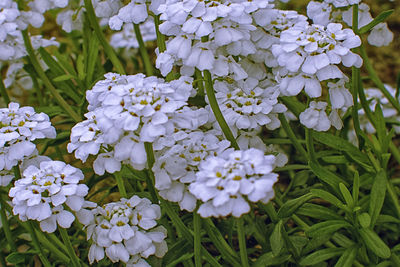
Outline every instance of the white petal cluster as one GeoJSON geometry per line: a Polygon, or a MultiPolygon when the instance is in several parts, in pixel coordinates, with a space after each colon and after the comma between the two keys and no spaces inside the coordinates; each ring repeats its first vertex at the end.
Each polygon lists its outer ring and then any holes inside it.
{"type": "Polygon", "coordinates": [[[341,129],[343,125],[338,113],[334,108],[328,117],[326,110],[328,103],[321,101],[315,102],[317,101],[311,101],[310,106],[304,111],[300,114],[299,118],[301,123],[308,128],[313,129],[317,131],[326,131],[330,129],[331,125],[338,129],[341,129]]]}
{"type": "Polygon", "coordinates": [[[215,131],[205,132],[198,130],[187,133],[183,133],[183,138],[176,141],[174,145],[157,152],[155,164],[152,169],[155,175],[155,186],[159,191],[160,196],[172,202],[177,202],[181,208],[192,212],[196,206],[196,198],[188,191],[187,186],[196,180],[196,173],[201,162],[210,155],[215,156],[225,153],[226,149],[230,146],[230,142],[226,140],[221,140],[215,135],[215,131]]]}
{"type": "Polygon", "coordinates": [[[151,266],[144,260],[152,255],[162,258],[167,251],[167,245],[164,239],[166,238],[167,232],[165,228],[161,226],[157,226],[157,220],[161,217],[160,206],[153,204],[147,199],[134,196],[129,199],[122,198],[119,202],[109,203],[101,207],[97,207],[91,211],[92,215],[92,220],[86,223],[87,233],[87,239],[93,242],[89,250],[89,262],[100,261],[105,255],[113,262],[123,261],[128,266],[151,266]]]}
{"type": "MultiPolygon", "coordinates": [[[[307,7],[307,14],[310,19],[312,19],[315,24],[326,26],[330,23],[335,22],[339,23],[343,21],[350,26],[352,26],[353,9],[351,5],[357,4],[361,1],[330,1],[326,0],[322,2],[310,1],[307,7]]],[[[380,23],[371,30],[367,39],[370,44],[379,47],[389,45],[393,39],[393,33],[389,29],[386,23],[380,23]]],[[[358,7],[358,26],[361,27],[365,26],[373,20],[369,6],[365,3],[360,3],[358,7]]]]}
{"type": "Polygon", "coordinates": [[[144,169],[147,160],[143,142],[152,142],[161,136],[167,135],[174,124],[172,119],[179,109],[187,105],[187,101],[193,90],[192,83],[192,78],[184,77],[167,83],[162,79],[154,77],[146,77],[142,74],[123,76],[110,73],[105,75],[106,79],[98,82],[91,90],[87,91],[88,108],[90,112],[85,115],[88,119],[73,126],[71,134],[71,143],[67,145],[70,153],[75,151],[75,156],[85,162],[89,154],[99,155],[94,163],[94,169],[97,174],[102,174],[106,171],[110,173],[120,170],[121,162],[129,164],[137,169],[144,169]]]}
{"type": "MultiPolygon", "coordinates": [[[[116,48],[122,48],[126,49],[139,48],[139,46],[134,29],[133,24],[124,24],[121,32],[115,33],[111,36],[110,45],[116,48]]],[[[140,31],[144,42],[156,40],[156,35],[154,22],[150,16],[147,20],[139,25],[140,31]]]]}
{"type": "Polygon", "coordinates": [[[160,18],[163,22],[160,26],[160,32],[170,37],[166,43],[166,51],[158,55],[157,60],[157,66],[161,71],[163,75],[167,75],[171,70],[173,65],[182,65],[181,72],[187,75],[193,74],[194,68],[201,70],[210,70],[213,75],[222,76],[235,72],[243,72],[238,64],[231,56],[247,56],[256,52],[256,47],[250,40],[250,33],[257,29],[253,24],[251,14],[260,9],[269,9],[273,6],[266,1],[259,0],[255,1],[202,1],[192,0],[186,1],[170,0],[166,0],[165,4],[161,4],[158,9],[161,15],[160,18]],[[209,41],[204,41],[205,37],[209,41]]]}
{"type": "Polygon", "coordinates": [[[51,123],[48,116],[44,113],[36,113],[32,107],[20,107],[18,103],[11,102],[8,108],[4,108],[0,109],[0,171],[2,170],[9,171],[21,161],[33,154],[36,150],[36,145],[31,141],[44,138],[56,138],[56,133],[55,128],[51,126],[51,123]]]}
{"type": "Polygon", "coordinates": [[[250,211],[250,206],[248,202],[256,202],[260,201],[266,203],[274,196],[273,185],[277,180],[278,175],[272,172],[273,167],[275,163],[275,157],[271,155],[264,155],[263,151],[254,148],[246,150],[240,150],[209,157],[199,165],[199,172],[196,173],[196,181],[189,185],[189,190],[195,197],[203,202],[200,206],[198,212],[203,217],[216,217],[232,215],[238,217],[250,211]]]}
{"type": "Polygon", "coordinates": [[[275,114],[285,112],[287,108],[283,105],[278,103],[278,97],[280,93],[276,86],[270,86],[269,84],[261,83],[258,80],[249,78],[242,84],[234,82],[230,83],[221,81],[216,81],[214,85],[217,100],[220,106],[221,111],[230,126],[237,129],[254,129],[260,126],[266,126],[271,129],[274,129],[280,126],[280,124],[275,114]]]}
{"type": "Polygon", "coordinates": [[[277,59],[279,65],[287,69],[292,72],[298,72],[300,69],[304,74],[314,75],[324,75],[328,71],[330,66],[334,66],[341,63],[347,67],[355,66],[359,68],[362,64],[362,58],[349,50],[351,49],[360,46],[361,42],[360,38],[350,29],[342,29],[342,25],[337,23],[331,23],[324,27],[316,24],[297,27],[293,27],[282,32],[280,38],[280,44],[276,44],[272,46],[272,52],[277,59]]]}
{"type": "Polygon", "coordinates": [[[84,203],[84,197],[88,192],[88,187],[84,184],[77,184],[84,178],[83,174],[79,169],[60,161],[46,161],[40,162],[39,166],[31,165],[24,170],[22,178],[16,181],[13,187],[9,190],[9,195],[12,199],[13,213],[18,216],[22,221],[31,220],[36,220],[40,222],[40,226],[43,231],[50,232],[54,232],[58,225],[63,228],[69,228],[75,219],[74,214],[65,209],[65,205],[74,212],[79,211],[82,207],[84,203]]]}

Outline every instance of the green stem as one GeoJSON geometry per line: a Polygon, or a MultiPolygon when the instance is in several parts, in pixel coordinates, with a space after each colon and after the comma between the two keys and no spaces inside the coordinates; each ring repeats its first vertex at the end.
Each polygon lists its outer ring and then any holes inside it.
{"type": "Polygon", "coordinates": [[[200,267],[202,266],[201,249],[201,220],[200,215],[196,212],[194,212],[193,215],[194,236],[194,251],[195,267],[200,267]]]}
{"type": "Polygon", "coordinates": [[[41,261],[45,267],[51,267],[51,265],[50,263],[44,254],[44,253],[41,246],[40,245],[31,221],[28,221],[26,224],[29,232],[31,236],[35,249],[39,252],[39,257],[41,261]]]}
{"type": "Polygon", "coordinates": [[[159,201],[158,195],[156,191],[155,190],[155,177],[152,168],[154,164],[155,160],[154,153],[152,145],[152,143],[146,142],[145,143],[145,149],[147,157],[148,169],[148,174],[146,177],[147,186],[150,192],[152,199],[153,203],[158,203],[159,201]]]}
{"type": "Polygon", "coordinates": [[[300,143],[290,126],[284,115],[285,114],[280,113],[279,112],[278,117],[284,130],[291,141],[293,145],[302,156],[306,159],[310,158],[309,157],[308,154],[304,148],[300,143]]]}
{"type": "Polygon", "coordinates": [[[313,162],[317,163],[316,153],[315,153],[313,141],[313,130],[308,128],[307,128],[305,132],[306,144],[307,149],[309,157],[309,159],[313,162]]]}
{"type": "Polygon", "coordinates": [[[34,68],[38,75],[42,80],[46,87],[51,93],[58,103],[67,113],[76,122],[80,122],[81,118],[63,98],[52,84],[42,68],[34,52],[29,35],[28,34],[27,30],[23,30],[22,33],[26,49],[31,62],[34,68]]]}
{"type": "MultiPolygon", "coordinates": [[[[185,225],[179,216],[173,209],[169,203],[161,198],[160,197],[160,201],[162,206],[166,212],[168,216],[177,229],[182,235],[190,245],[194,246],[194,241],[193,236],[189,230],[185,225]]],[[[201,251],[207,261],[214,267],[222,267],[214,257],[202,246],[201,251]]]]}
{"type": "Polygon", "coordinates": [[[134,24],[134,31],[139,45],[139,49],[143,62],[147,76],[152,76],[153,74],[153,66],[150,60],[150,58],[148,52],[144,43],[140,29],[138,24],[134,24]]]}
{"type": "Polygon", "coordinates": [[[11,251],[16,252],[17,250],[15,243],[15,241],[12,236],[11,230],[9,224],[8,219],[6,215],[5,206],[6,204],[2,197],[0,195],[0,206],[1,204],[0,213],[1,219],[3,231],[4,231],[7,242],[10,246],[11,247],[11,251]]]}
{"type": "Polygon", "coordinates": [[[243,216],[237,219],[237,230],[239,242],[240,255],[241,261],[243,267],[249,267],[247,252],[246,241],[244,227],[244,221],[243,216]]]}
{"type": "Polygon", "coordinates": [[[66,246],[67,250],[72,262],[72,265],[76,267],[80,267],[79,259],[76,254],[75,255],[74,249],[70,240],[67,232],[65,228],[59,227],[58,227],[61,237],[63,241],[66,246]]]}
{"type": "Polygon", "coordinates": [[[10,98],[9,97],[3,81],[2,77],[0,77],[0,93],[4,100],[7,106],[10,102],[10,98]]]}
{"type": "Polygon", "coordinates": [[[369,60],[368,56],[364,47],[361,44],[359,51],[364,63],[365,68],[366,68],[370,78],[389,101],[394,108],[399,112],[400,112],[400,104],[388,91],[385,87],[383,83],[378,76],[369,60]]]}
{"type": "Polygon", "coordinates": [[[126,189],[124,183],[124,181],[122,177],[121,172],[116,172],[114,175],[115,178],[117,183],[118,189],[120,193],[120,196],[123,198],[127,198],[127,194],[126,189]]]}
{"type": "Polygon", "coordinates": [[[159,15],[155,15],[154,18],[155,28],[157,39],[157,45],[160,53],[164,52],[166,49],[165,36],[159,31],[159,27],[160,23],[159,15]]]}
{"type": "Polygon", "coordinates": [[[210,72],[206,70],[204,72],[203,70],[205,81],[205,86],[206,92],[209,102],[210,105],[215,117],[225,136],[227,140],[231,142],[231,146],[238,150],[240,149],[233,134],[232,133],[219,107],[219,105],[216,99],[215,92],[214,93],[213,83],[210,72]]]}
{"type": "Polygon", "coordinates": [[[400,206],[398,197],[395,191],[395,189],[391,180],[388,180],[387,187],[388,192],[391,199],[394,205],[397,216],[400,220],[400,206]]]}
{"type": "Polygon", "coordinates": [[[94,31],[98,39],[103,47],[106,54],[113,64],[118,73],[122,74],[126,74],[124,69],[115,52],[108,42],[104,36],[102,31],[98,23],[93,6],[91,0],[84,0],[84,4],[86,9],[87,14],[90,24],[94,31]]]}

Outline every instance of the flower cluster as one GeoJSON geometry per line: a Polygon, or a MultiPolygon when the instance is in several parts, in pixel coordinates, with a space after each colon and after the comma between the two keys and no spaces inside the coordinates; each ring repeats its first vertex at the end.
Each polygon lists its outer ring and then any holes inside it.
{"type": "Polygon", "coordinates": [[[22,178],[16,181],[14,185],[9,191],[9,195],[12,199],[13,213],[18,216],[22,221],[31,220],[36,220],[40,222],[40,226],[43,231],[50,232],[54,232],[58,225],[63,228],[69,228],[75,219],[74,214],[65,209],[65,205],[74,212],[80,211],[84,203],[84,198],[88,192],[88,187],[84,184],[77,184],[84,178],[83,174],[79,169],[60,161],[45,160],[39,163],[39,166],[31,165],[24,170],[22,178]]]}
{"type": "MultiPolygon", "coordinates": [[[[32,107],[20,107],[19,104],[11,102],[8,108],[0,108],[0,171],[9,171],[21,161],[35,153],[36,149],[36,145],[32,141],[43,138],[56,138],[56,132],[50,121],[48,116],[44,113],[36,113],[32,107]]],[[[5,182],[3,185],[7,185],[5,182]]]]}
{"type": "Polygon", "coordinates": [[[91,90],[87,91],[88,108],[90,112],[85,115],[88,119],[72,127],[71,142],[68,146],[69,153],[75,151],[75,156],[85,162],[89,154],[99,155],[94,163],[94,169],[97,174],[102,174],[106,171],[110,173],[120,170],[122,162],[127,163],[138,169],[144,169],[147,160],[143,142],[153,142],[159,137],[167,134],[173,123],[170,119],[180,109],[187,104],[187,100],[192,93],[192,78],[182,76],[180,79],[167,83],[162,79],[154,77],[146,77],[142,74],[123,76],[110,73],[106,75],[106,80],[99,81],[91,90]]]}
{"type": "Polygon", "coordinates": [[[213,216],[215,217],[231,215],[238,217],[250,211],[250,206],[246,199],[251,202],[256,202],[260,201],[266,203],[274,196],[273,185],[277,180],[278,175],[272,172],[274,165],[275,157],[271,155],[264,155],[264,151],[253,149],[234,151],[230,153],[226,153],[216,156],[211,156],[200,163],[199,170],[196,174],[196,180],[189,185],[189,190],[195,197],[203,202],[200,206],[198,212],[203,217],[208,217],[213,216]]]}
{"type": "Polygon", "coordinates": [[[192,212],[196,206],[196,198],[188,191],[187,186],[196,180],[196,173],[200,164],[210,155],[215,156],[225,152],[230,145],[230,142],[226,140],[221,140],[216,136],[215,131],[205,132],[198,130],[183,135],[183,138],[177,140],[173,146],[162,149],[156,153],[156,162],[152,169],[155,175],[155,186],[159,191],[160,196],[172,202],[178,202],[181,208],[192,212]]]}
{"type": "MultiPolygon", "coordinates": [[[[358,9],[358,24],[359,28],[364,26],[371,22],[373,19],[369,11],[370,9],[368,5],[364,3],[360,3],[360,0],[348,1],[335,1],[325,0],[321,2],[309,1],[307,8],[307,15],[317,24],[325,26],[332,22],[341,22],[342,20],[350,26],[352,26],[353,14],[352,5],[359,4],[358,9]]],[[[387,23],[382,22],[373,27],[367,39],[370,44],[376,46],[387,46],[393,39],[393,33],[389,29],[387,23]]]]}
{"type": "Polygon", "coordinates": [[[164,240],[166,237],[166,229],[161,226],[157,226],[156,220],[160,218],[161,214],[159,206],[151,203],[148,199],[135,196],[129,199],[122,198],[119,202],[109,203],[101,207],[97,207],[92,210],[92,220],[86,224],[87,230],[87,238],[92,240],[93,242],[89,250],[89,263],[103,259],[105,255],[113,262],[123,261],[128,266],[151,266],[144,260],[153,254],[157,257],[161,257],[167,252],[167,245],[164,240]]]}

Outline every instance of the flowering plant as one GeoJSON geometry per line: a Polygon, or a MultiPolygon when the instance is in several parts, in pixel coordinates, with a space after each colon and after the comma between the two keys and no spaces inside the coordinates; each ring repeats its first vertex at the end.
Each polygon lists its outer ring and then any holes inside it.
{"type": "Polygon", "coordinates": [[[291,1],[285,0],[2,0],[0,4],[0,213],[1,222],[0,264],[23,266],[103,266],[119,265],[128,266],[400,266],[399,241],[400,206],[398,180],[400,117],[400,71],[393,48],[399,41],[393,1],[343,0],[291,1]],[[379,66],[379,59],[386,55],[389,50],[390,68],[379,66]]]}

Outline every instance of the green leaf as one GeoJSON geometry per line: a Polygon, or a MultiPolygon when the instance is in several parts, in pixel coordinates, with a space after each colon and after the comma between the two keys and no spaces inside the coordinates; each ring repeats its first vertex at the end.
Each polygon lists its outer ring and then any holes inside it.
{"type": "Polygon", "coordinates": [[[270,243],[272,251],[275,256],[278,256],[284,244],[284,240],[282,236],[282,226],[283,228],[282,220],[279,220],[279,221],[275,226],[273,231],[270,237],[270,243]]]}
{"type": "Polygon", "coordinates": [[[17,264],[24,263],[25,259],[28,256],[24,253],[18,252],[14,252],[12,253],[6,257],[6,261],[9,263],[13,264],[17,264]]]}
{"type": "Polygon", "coordinates": [[[99,42],[97,38],[93,35],[89,42],[88,52],[88,56],[86,64],[86,86],[90,86],[93,81],[93,76],[95,69],[96,63],[98,59],[99,47],[99,42]]]}
{"type": "Polygon", "coordinates": [[[373,253],[382,258],[386,259],[390,257],[391,253],[390,249],[374,231],[368,228],[361,228],[363,229],[359,229],[359,233],[361,236],[365,244],[373,253]]]}
{"type": "Polygon", "coordinates": [[[314,196],[325,200],[332,204],[341,209],[348,210],[342,202],[336,197],[330,193],[326,191],[319,189],[311,189],[311,192],[314,196]]]}
{"type": "Polygon", "coordinates": [[[347,222],[343,220],[330,220],[328,221],[327,221],[315,224],[309,228],[306,232],[307,236],[314,237],[322,235],[327,235],[333,233],[342,228],[350,228],[353,226],[347,222]]]}
{"type": "Polygon", "coordinates": [[[368,228],[370,226],[371,222],[371,218],[368,213],[363,213],[358,216],[358,220],[360,224],[363,228],[368,228]]]}
{"type": "Polygon", "coordinates": [[[357,246],[353,246],[346,249],[346,250],[335,265],[335,267],[349,267],[353,266],[353,262],[355,261],[357,254],[357,250],[358,250],[357,246]]]}
{"type": "Polygon", "coordinates": [[[62,74],[64,75],[56,76],[58,77],[51,79],[55,82],[60,82],[70,80],[74,78],[74,76],[70,74],[62,74]]]}
{"type": "Polygon", "coordinates": [[[306,245],[302,251],[302,254],[305,255],[310,254],[308,253],[318,248],[323,245],[330,240],[331,236],[332,235],[324,235],[326,234],[318,236],[317,236],[308,241],[307,245],[306,245]]]}
{"type": "Polygon", "coordinates": [[[251,266],[256,267],[263,267],[275,265],[275,266],[279,266],[284,263],[288,261],[291,257],[291,255],[289,254],[278,256],[274,256],[272,252],[267,252],[259,257],[256,262],[251,266]]]}
{"type": "Polygon", "coordinates": [[[313,195],[310,193],[307,194],[302,196],[298,198],[290,200],[284,203],[281,207],[278,212],[278,217],[280,218],[284,218],[289,217],[301,206],[308,201],[313,198],[313,195]]]}
{"type": "Polygon", "coordinates": [[[376,223],[380,224],[385,223],[393,223],[400,224],[400,220],[392,216],[383,214],[380,214],[377,219],[376,223]]]}
{"type": "Polygon", "coordinates": [[[309,162],[310,167],[313,172],[320,180],[324,182],[330,186],[334,189],[336,193],[339,193],[339,183],[342,183],[348,186],[348,184],[345,180],[318,164],[313,162],[309,162]]]}
{"type": "Polygon", "coordinates": [[[352,194],[353,198],[353,202],[356,203],[358,202],[359,193],[360,181],[359,174],[357,171],[354,173],[353,184],[352,194]]]}
{"type": "Polygon", "coordinates": [[[341,155],[335,155],[331,156],[323,156],[322,159],[325,162],[331,164],[346,164],[348,163],[348,159],[345,156],[341,155]]]}
{"type": "Polygon", "coordinates": [[[360,34],[363,34],[367,32],[377,25],[378,24],[386,20],[394,11],[393,9],[385,11],[384,11],[379,14],[375,19],[366,25],[360,28],[359,31],[360,34]]]}
{"type": "Polygon", "coordinates": [[[327,249],[322,249],[315,252],[307,256],[300,261],[300,265],[314,265],[342,254],[344,250],[343,248],[325,248],[327,249]]]}
{"type": "Polygon", "coordinates": [[[309,203],[305,203],[304,205],[299,208],[296,212],[297,215],[301,215],[306,216],[313,218],[327,220],[339,220],[343,218],[334,211],[333,210],[323,206],[315,204],[309,203]]]}
{"type": "Polygon", "coordinates": [[[371,165],[367,156],[364,154],[356,147],[345,139],[327,133],[319,132],[313,132],[313,138],[317,141],[328,146],[338,150],[344,152],[355,162],[359,164],[366,170],[370,172],[374,170],[370,165],[371,165]]]}
{"type": "Polygon", "coordinates": [[[371,190],[369,206],[369,214],[371,218],[371,227],[373,228],[379,215],[383,205],[385,197],[386,191],[387,180],[386,173],[385,171],[381,169],[377,173],[371,190]]]}
{"type": "Polygon", "coordinates": [[[343,183],[340,183],[339,186],[340,192],[341,190],[342,195],[346,202],[349,207],[352,208],[354,205],[353,199],[351,194],[347,188],[343,183]]]}

